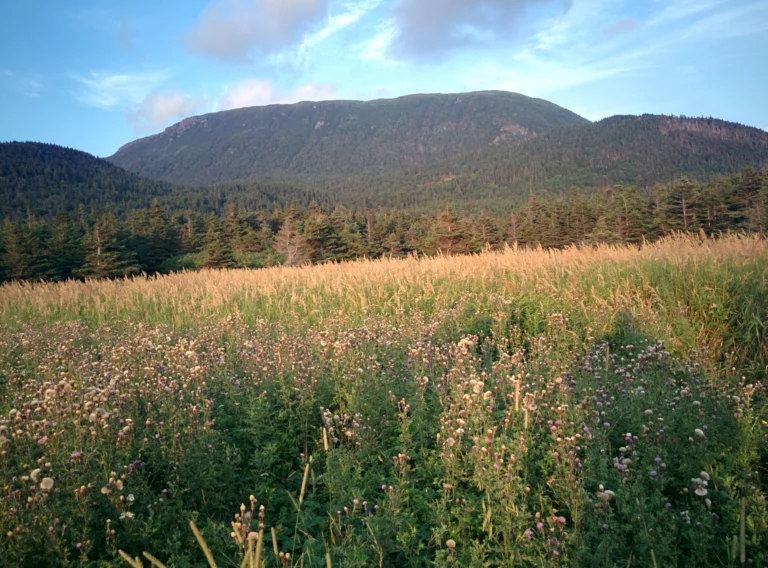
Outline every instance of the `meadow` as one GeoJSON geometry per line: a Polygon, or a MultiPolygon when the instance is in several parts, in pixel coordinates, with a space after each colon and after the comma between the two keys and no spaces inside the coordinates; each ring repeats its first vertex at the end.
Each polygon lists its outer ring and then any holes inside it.
{"type": "Polygon", "coordinates": [[[717,239],[682,234],[638,247],[602,246],[553,250],[508,248],[467,256],[375,260],[307,267],[198,272],[122,280],[0,286],[0,557],[6,566],[54,566],[477,567],[517,566],[678,567],[768,565],[768,513],[765,476],[768,463],[768,241],[756,236],[730,235],[717,239]]]}

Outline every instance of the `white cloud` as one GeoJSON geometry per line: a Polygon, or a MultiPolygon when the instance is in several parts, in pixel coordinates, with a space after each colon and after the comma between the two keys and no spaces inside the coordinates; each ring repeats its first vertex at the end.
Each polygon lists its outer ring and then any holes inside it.
{"type": "Polygon", "coordinates": [[[367,40],[353,47],[352,51],[357,54],[360,59],[390,66],[395,66],[399,63],[390,56],[391,47],[398,33],[395,23],[391,21],[383,24],[379,27],[374,35],[367,40]]]}
{"type": "Polygon", "coordinates": [[[327,39],[339,31],[351,25],[356,23],[367,14],[379,6],[384,0],[362,0],[357,2],[350,2],[345,5],[342,13],[330,16],[324,26],[315,32],[308,35],[304,38],[303,43],[306,47],[311,47],[327,39]]]}
{"type": "Polygon", "coordinates": [[[212,0],[206,8],[196,26],[185,35],[183,42],[191,52],[221,60],[240,61],[249,61],[251,50],[273,51],[289,46],[298,40],[308,27],[321,21],[327,16],[329,0],[212,0]]]}
{"type": "Polygon", "coordinates": [[[554,18],[544,21],[527,46],[512,54],[508,63],[496,62],[479,66],[464,74],[461,78],[466,88],[496,88],[521,92],[533,96],[546,97],[576,86],[666,65],[670,56],[703,41],[709,42],[735,35],[757,34],[768,29],[768,3],[754,1],[732,9],[722,0],[673,0],[644,21],[622,20],[612,0],[574,0],[570,10],[554,18]]]}
{"type": "Polygon", "coordinates": [[[289,104],[302,101],[310,101],[331,100],[337,98],[336,90],[334,86],[330,84],[307,83],[288,92],[282,92],[267,80],[251,78],[230,86],[218,105],[219,110],[226,110],[254,106],[261,106],[273,104],[289,104]]]}
{"type": "Polygon", "coordinates": [[[440,58],[458,49],[482,45],[495,47],[513,38],[519,30],[517,26],[531,7],[539,5],[554,5],[568,10],[571,0],[397,0],[394,11],[397,33],[392,44],[393,53],[400,59],[440,58]]]}
{"type": "Polygon", "coordinates": [[[384,0],[358,0],[345,3],[339,13],[330,15],[320,28],[305,34],[298,44],[270,55],[269,59],[272,64],[278,67],[302,67],[308,63],[313,52],[318,46],[339,32],[357,23],[372,11],[382,4],[384,0]]]}
{"type": "Polygon", "coordinates": [[[204,100],[186,96],[180,93],[153,93],[147,96],[133,111],[129,112],[128,117],[138,131],[147,131],[156,129],[191,115],[200,109],[205,104],[204,100]]]}
{"type": "Polygon", "coordinates": [[[167,74],[163,72],[155,72],[131,74],[118,74],[103,72],[92,72],[85,76],[72,75],[73,79],[79,84],[80,88],[76,95],[81,102],[89,106],[105,109],[125,108],[126,106],[139,104],[163,82],[167,79],[167,74]]]}

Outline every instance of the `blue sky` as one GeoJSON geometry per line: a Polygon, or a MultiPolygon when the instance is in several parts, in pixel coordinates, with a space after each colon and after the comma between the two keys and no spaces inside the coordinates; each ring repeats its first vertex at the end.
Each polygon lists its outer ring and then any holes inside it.
{"type": "Polygon", "coordinates": [[[156,132],[186,116],[246,106],[324,99],[374,99],[420,92],[458,92],[498,88],[547,99],[593,120],[620,113],[657,113],[713,116],[768,129],[766,62],[768,58],[768,3],[764,0],[66,0],[26,0],[6,3],[0,23],[0,140],[31,140],[58,143],[106,157],[127,141],[156,132]]]}

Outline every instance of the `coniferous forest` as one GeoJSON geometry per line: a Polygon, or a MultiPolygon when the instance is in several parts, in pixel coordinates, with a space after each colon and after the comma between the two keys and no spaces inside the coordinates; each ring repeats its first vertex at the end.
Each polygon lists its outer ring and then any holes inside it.
{"type": "Polygon", "coordinates": [[[503,216],[493,211],[463,214],[449,203],[437,211],[366,209],[291,203],[250,208],[244,205],[224,205],[220,211],[173,208],[154,196],[147,207],[119,208],[80,206],[72,211],[61,210],[50,216],[29,215],[3,219],[0,236],[0,272],[3,280],[64,280],[72,278],[111,278],[135,274],[151,274],[204,268],[259,267],[344,261],[364,257],[478,253],[486,247],[499,248],[508,245],[559,248],[574,244],[620,243],[637,244],[680,231],[716,235],[730,231],[756,233],[768,232],[768,172],[747,168],[737,174],[713,177],[704,183],[685,176],[642,192],[633,186],[621,185],[587,193],[575,188],[564,194],[530,193],[526,203],[503,216]]]}

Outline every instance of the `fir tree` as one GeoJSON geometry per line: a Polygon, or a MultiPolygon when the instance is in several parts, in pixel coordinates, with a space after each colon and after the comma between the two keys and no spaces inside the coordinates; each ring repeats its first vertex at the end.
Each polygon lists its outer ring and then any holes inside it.
{"type": "Polygon", "coordinates": [[[110,213],[97,219],[93,226],[83,240],[83,247],[85,251],[85,257],[83,267],[75,271],[76,276],[87,278],[112,278],[121,277],[139,272],[139,267],[134,254],[130,251],[125,250],[119,234],[117,219],[110,213]]]}
{"type": "Polygon", "coordinates": [[[81,243],[83,236],[80,228],[73,223],[65,212],[59,212],[56,217],[52,226],[48,247],[50,258],[50,264],[53,274],[53,278],[60,281],[73,277],[78,269],[82,267],[84,256],[81,243]]]}
{"type": "Polygon", "coordinates": [[[227,240],[221,223],[217,217],[212,216],[209,222],[205,249],[206,259],[202,267],[217,269],[232,268],[237,266],[237,262],[234,256],[231,246],[227,240]]]}
{"type": "Polygon", "coordinates": [[[438,216],[431,229],[427,246],[430,253],[438,253],[450,255],[455,254],[460,254],[468,252],[467,239],[459,217],[455,214],[450,204],[447,204],[445,208],[438,216]]]}

